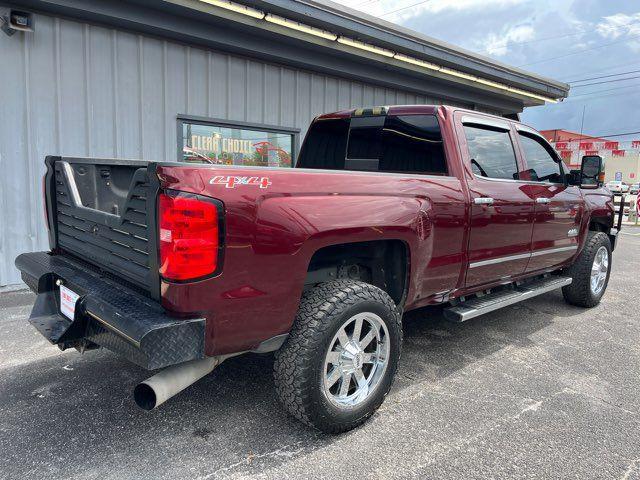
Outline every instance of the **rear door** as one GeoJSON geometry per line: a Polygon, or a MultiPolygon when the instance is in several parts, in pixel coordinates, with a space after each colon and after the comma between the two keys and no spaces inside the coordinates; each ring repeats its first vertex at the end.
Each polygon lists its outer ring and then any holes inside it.
{"type": "Polygon", "coordinates": [[[523,190],[523,183],[520,179],[520,165],[516,152],[515,134],[509,121],[487,116],[459,112],[456,123],[463,161],[466,168],[471,200],[470,233],[468,248],[469,262],[464,286],[471,287],[504,281],[524,273],[529,259],[534,210],[534,199],[523,190]]]}
{"type": "Polygon", "coordinates": [[[537,132],[524,126],[517,126],[517,134],[525,165],[525,170],[522,176],[528,180],[522,190],[535,201],[535,215],[532,239],[532,252],[526,271],[531,272],[553,268],[570,259],[577,251],[581,222],[585,207],[585,203],[578,187],[566,185],[564,165],[551,146],[537,132]]]}

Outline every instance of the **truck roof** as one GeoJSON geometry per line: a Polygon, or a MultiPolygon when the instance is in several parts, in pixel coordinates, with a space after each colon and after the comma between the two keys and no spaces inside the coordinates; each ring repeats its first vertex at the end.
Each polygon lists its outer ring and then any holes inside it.
{"type": "MultiPolygon", "coordinates": [[[[445,106],[435,105],[396,105],[392,106],[375,106],[364,108],[359,108],[347,109],[320,115],[315,119],[346,118],[362,115],[371,114],[397,115],[416,114],[435,114],[438,108],[445,106]]],[[[453,107],[444,107],[448,109],[453,107]]]]}
{"type": "Polygon", "coordinates": [[[395,105],[391,106],[376,106],[364,108],[359,108],[347,109],[328,113],[317,116],[314,120],[349,118],[354,116],[369,115],[435,115],[440,109],[450,113],[454,111],[461,111],[476,115],[480,115],[498,118],[519,125],[523,129],[542,136],[537,130],[529,125],[515,120],[484,112],[446,105],[395,105]]]}

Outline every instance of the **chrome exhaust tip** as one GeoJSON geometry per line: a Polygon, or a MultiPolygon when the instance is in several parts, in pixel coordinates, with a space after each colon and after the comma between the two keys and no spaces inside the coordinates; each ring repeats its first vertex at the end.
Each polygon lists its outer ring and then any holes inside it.
{"type": "Polygon", "coordinates": [[[139,407],[145,410],[153,410],[186,388],[213,371],[221,362],[234,355],[222,355],[224,356],[208,357],[204,359],[191,361],[169,367],[140,383],[134,389],[134,400],[139,407]]]}
{"type": "Polygon", "coordinates": [[[143,382],[134,387],[134,399],[137,405],[141,408],[145,410],[151,410],[157,407],[157,397],[155,392],[153,388],[149,385],[143,382]]]}

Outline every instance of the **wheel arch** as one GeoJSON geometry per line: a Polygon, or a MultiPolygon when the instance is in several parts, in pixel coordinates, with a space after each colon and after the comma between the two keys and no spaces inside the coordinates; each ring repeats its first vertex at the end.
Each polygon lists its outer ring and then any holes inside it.
{"type": "Polygon", "coordinates": [[[319,283],[342,278],[365,281],[380,288],[388,294],[400,308],[406,300],[409,283],[410,265],[410,247],[405,241],[397,239],[383,239],[377,240],[339,243],[321,247],[314,252],[309,262],[305,282],[305,288],[309,288],[319,283]]]}

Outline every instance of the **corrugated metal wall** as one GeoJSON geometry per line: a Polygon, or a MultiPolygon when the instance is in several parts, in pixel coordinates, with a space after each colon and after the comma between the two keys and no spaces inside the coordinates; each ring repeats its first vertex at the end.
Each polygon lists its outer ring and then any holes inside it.
{"type": "Polygon", "coordinates": [[[0,286],[21,282],[13,262],[20,252],[48,249],[42,209],[41,178],[44,171],[43,160],[46,155],[87,156],[176,160],[177,114],[186,114],[300,128],[303,134],[314,115],[344,108],[375,105],[441,103],[437,99],[284,67],[116,30],[39,15],[34,34],[16,33],[12,38],[0,33],[0,57],[2,64],[0,85],[0,286]]]}

